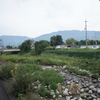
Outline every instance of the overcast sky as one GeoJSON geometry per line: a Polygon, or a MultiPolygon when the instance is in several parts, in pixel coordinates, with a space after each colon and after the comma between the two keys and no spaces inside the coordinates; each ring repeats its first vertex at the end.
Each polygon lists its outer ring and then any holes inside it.
{"type": "Polygon", "coordinates": [[[87,25],[87,29],[89,30],[100,31],[100,1],[98,0],[0,0],[0,35],[16,35],[27,36],[33,38],[34,38],[43,34],[47,34],[53,32],[67,30],[84,30],[85,24],[85,18],[88,22],[87,25]]]}

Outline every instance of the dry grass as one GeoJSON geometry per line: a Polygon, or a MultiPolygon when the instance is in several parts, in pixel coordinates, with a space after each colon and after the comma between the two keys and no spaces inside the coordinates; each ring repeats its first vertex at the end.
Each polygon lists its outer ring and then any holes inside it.
{"type": "Polygon", "coordinates": [[[71,93],[73,94],[77,94],[77,91],[80,91],[80,87],[77,85],[73,83],[68,87],[70,88],[68,88],[71,93]]]}
{"type": "Polygon", "coordinates": [[[62,86],[59,82],[59,84],[57,84],[59,93],[62,94],[62,86]]]}

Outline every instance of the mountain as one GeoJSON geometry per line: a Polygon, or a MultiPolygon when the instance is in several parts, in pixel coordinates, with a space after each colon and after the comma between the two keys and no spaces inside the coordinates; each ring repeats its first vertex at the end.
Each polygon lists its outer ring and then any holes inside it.
{"type": "MultiPolygon", "coordinates": [[[[85,31],[74,30],[70,30],[68,31],[62,31],[54,32],[47,34],[42,35],[38,37],[32,39],[34,40],[37,41],[41,40],[45,40],[50,41],[50,38],[55,35],[61,35],[63,39],[64,43],[66,39],[67,40],[69,38],[74,38],[76,40],[80,41],[81,40],[85,40],[86,39],[86,35],[85,31]]],[[[4,36],[0,36],[0,39],[4,40],[3,41],[4,46],[7,47],[5,46],[10,45],[14,47],[14,46],[18,46],[19,45],[26,40],[31,39],[33,38],[30,38],[25,36],[12,36],[2,35],[4,36]]],[[[94,39],[95,37],[95,33],[100,33],[100,31],[87,31],[87,38],[90,39],[94,39]]],[[[96,35],[96,38],[100,38],[100,35],[96,35]]]]}
{"type": "MultiPolygon", "coordinates": [[[[69,38],[74,38],[76,40],[80,41],[81,40],[85,40],[86,39],[86,35],[85,31],[73,30],[69,31],[62,31],[54,32],[47,34],[42,35],[33,39],[36,41],[41,40],[46,40],[50,41],[50,37],[51,37],[55,35],[61,35],[62,36],[64,43],[66,39],[67,40],[69,38]]],[[[98,33],[100,33],[100,31],[87,31],[87,37],[88,39],[92,39],[95,38],[95,32],[98,33]]],[[[100,37],[100,36],[99,35],[99,37],[100,37]]]]}
{"type": "Polygon", "coordinates": [[[3,41],[4,48],[5,47],[8,45],[14,46],[12,47],[18,46],[23,42],[26,40],[31,39],[31,38],[24,36],[12,36],[2,35],[1,37],[0,35],[0,39],[4,40],[3,41]]]}

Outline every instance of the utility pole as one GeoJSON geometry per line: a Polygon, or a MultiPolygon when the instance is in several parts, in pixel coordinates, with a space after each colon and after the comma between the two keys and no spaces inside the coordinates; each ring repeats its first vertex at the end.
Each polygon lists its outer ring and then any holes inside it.
{"type": "Polygon", "coordinates": [[[95,45],[97,45],[96,38],[96,32],[95,35],[95,45]]]}
{"type": "Polygon", "coordinates": [[[85,19],[85,26],[86,38],[86,48],[87,46],[87,21],[85,19]]]}

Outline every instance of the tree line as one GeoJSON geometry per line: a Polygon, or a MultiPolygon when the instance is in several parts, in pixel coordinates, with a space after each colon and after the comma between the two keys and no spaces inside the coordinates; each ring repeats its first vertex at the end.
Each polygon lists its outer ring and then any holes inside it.
{"type": "MultiPolygon", "coordinates": [[[[25,40],[21,45],[20,44],[18,48],[20,49],[22,53],[29,52],[31,49],[34,43],[35,49],[36,54],[39,54],[44,51],[46,47],[51,46],[56,47],[54,46],[61,45],[68,45],[68,46],[72,44],[75,45],[73,44],[78,45],[86,45],[86,40],[82,40],[78,41],[73,38],[68,38],[65,42],[64,44],[62,37],[63,36],[57,35],[56,36],[52,36],[50,39],[50,42],[46,40],[42,40],[34,42],[34,40],[25,40]]],[[[100,41],[96,40],[97,41],[91,40],[87,40],[87,44],[89,45],[93,45],[97,44],[100,45],[100,41]]],[[[8,46],[10,45],[6,46],[6,48],[12,48],[12,46],[8,46]]]]}

